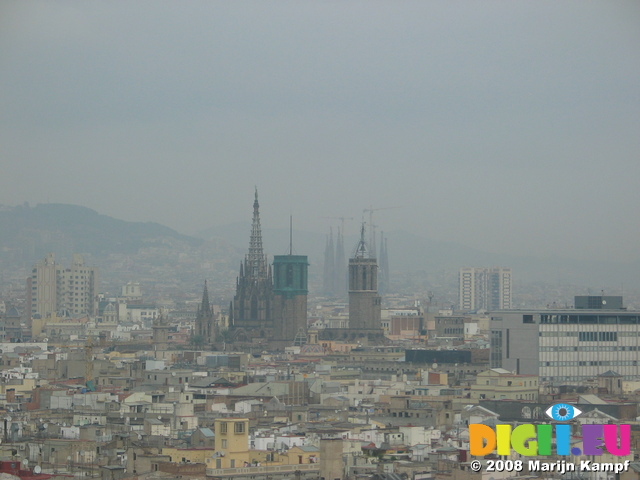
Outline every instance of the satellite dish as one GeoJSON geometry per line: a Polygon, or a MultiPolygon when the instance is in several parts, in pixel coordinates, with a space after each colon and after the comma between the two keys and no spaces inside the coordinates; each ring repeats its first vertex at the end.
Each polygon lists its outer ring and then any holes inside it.
{"type": "Polygon", "coordinates": [[[21,462],[24,468],[28,467],[28,459],[23,459],[22,462],[21,462]]]}
{"type": "Polygon", "coordinates": [[[35,474],[40,474],[42,470],[40,466],[38,465],[36,465],[33,470],[35,474]]]}
{"type": "Polygon", "coordinates": [[[157,420],[159,420],[163,419],[162,418],[161,414],[160,416],[159,414],[157,418],[159,419],[157,420]]]}

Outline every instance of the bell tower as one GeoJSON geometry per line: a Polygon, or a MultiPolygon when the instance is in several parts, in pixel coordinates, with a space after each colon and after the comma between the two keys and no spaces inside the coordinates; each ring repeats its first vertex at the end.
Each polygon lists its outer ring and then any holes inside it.
{"type": "Polygon", "coordinates": [[[274,255],[273,271],[274,281],[274,340],[292,342],[298,334],[306,337],[307,328],[308,260],[306,255],[293,255],[291,236],[292,229],[290,226],[290,246],[288,255],[274,255]]]}
{"type": "Polygon", "coordinates": [[[349,330],[381,330],[381,298],[378,294],[378,283],[377,279],[378,267],[375,256],[375,252],[370,251],[365,241],[365,228],[363,223],[361,230],[361,237],[352,257],[349,262],[349,330]]]}

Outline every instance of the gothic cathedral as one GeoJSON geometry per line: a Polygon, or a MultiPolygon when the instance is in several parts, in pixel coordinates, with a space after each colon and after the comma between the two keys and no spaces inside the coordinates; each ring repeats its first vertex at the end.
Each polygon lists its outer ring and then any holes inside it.
{"type": "Polygon", "coordinates": [[[273,290],[272,271],[263,250],[259,211],[258,193],[256,188],[253,209],[253,218],[250,239],[249,251],[241,264],[236,286],[236,293],[231,306],[230,319],[230,326],[233,331],[233,341],[251,341],[255,338],[268,339],[272,338],[274,333],[273,308],[274,295],[273,290]]]}

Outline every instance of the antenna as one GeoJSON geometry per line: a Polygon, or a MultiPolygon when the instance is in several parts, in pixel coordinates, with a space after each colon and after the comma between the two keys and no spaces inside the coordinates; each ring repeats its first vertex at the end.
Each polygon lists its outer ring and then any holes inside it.
{"type": "Polygon", "coordinates": [[[290,215],[290,240],[289,251],[289,255],[292,255],[292,215],[290,215]]]}

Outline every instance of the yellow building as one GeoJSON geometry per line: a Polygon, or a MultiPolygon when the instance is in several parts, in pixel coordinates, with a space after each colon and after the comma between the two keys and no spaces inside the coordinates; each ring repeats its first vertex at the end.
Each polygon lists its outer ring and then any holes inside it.
{"type": "Polygon", "coordinates": [[[538,388],[539,377],[535,375],[518,375],[502,368],[495,368],[477,374],[475,385],[471,385],[470,399],[477,402],[483,399],[501,399],[538,401],[538,388]]]}
{"type": "Polygon", "coordinates": [[[243,467],[245,463],[250,463],[249,440],[249,420],[246,418],[221,418],[214,421],[215,446],[213,455],[207,459],[207,468],[222,469],[243,467]]]}
{"type": "Polygon", "coordinates": [[[214,449],[208,448],[189,448],[185,449],[181,448],[162,448],[162,455],[168,455],[170,459],[169,462],[184,463],[199,463],[206,464],[208,459],[212,458],[214,454],[214,449]]]}
{"type": "Polygon", "coordinates": [[[319,449],[314,446],[294,446],[285,453],[281,455],[280,462],[290,465],[315,464],[319,463],[319,449]]]}

